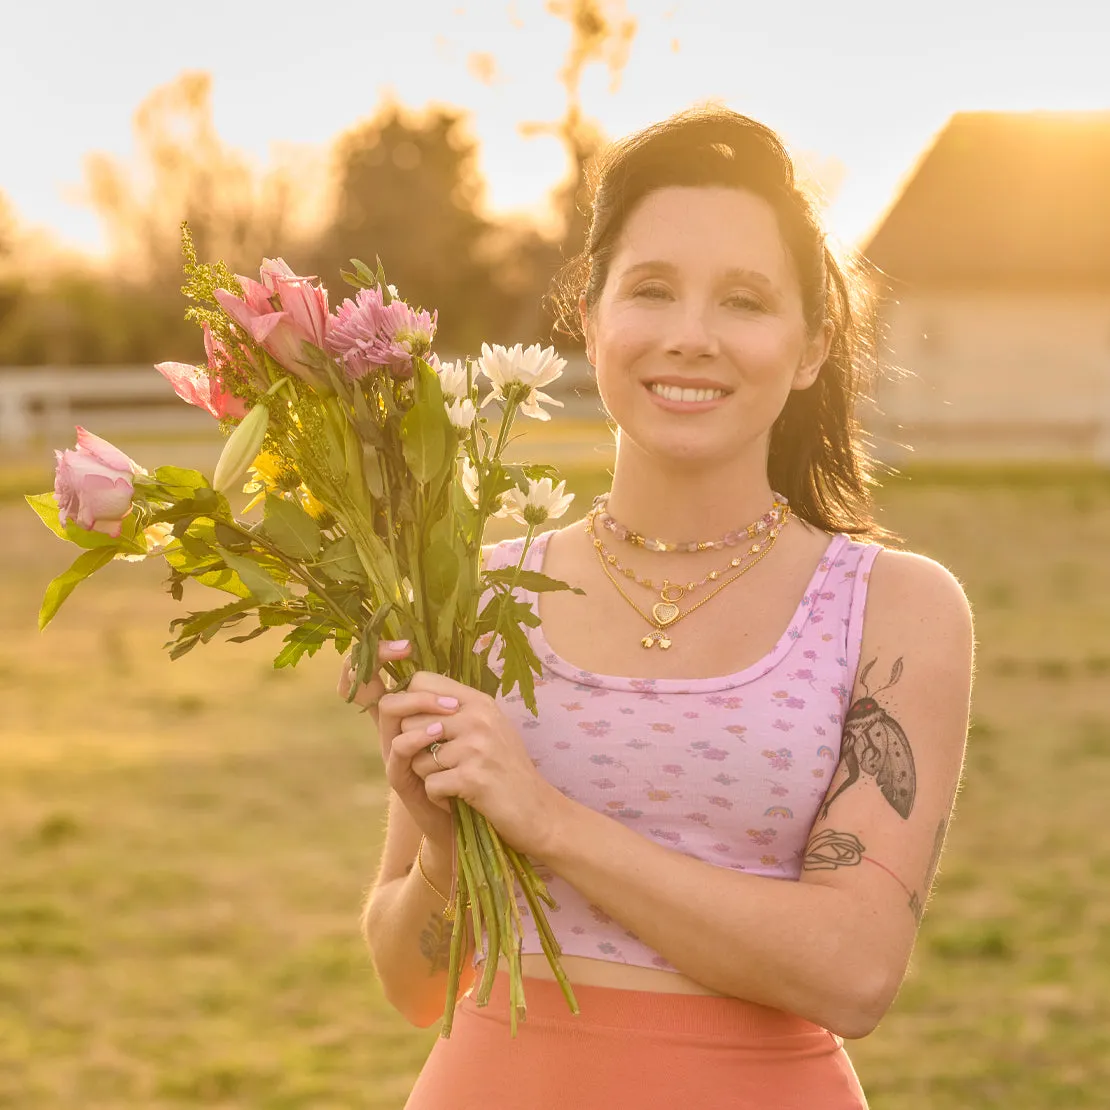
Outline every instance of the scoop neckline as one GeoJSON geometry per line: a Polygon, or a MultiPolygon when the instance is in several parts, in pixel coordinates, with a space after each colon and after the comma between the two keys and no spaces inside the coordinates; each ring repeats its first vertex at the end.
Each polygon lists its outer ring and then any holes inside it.
{"type": "MultiPolygon", "coordinates": [[[[611,675],[580,669],[553,650],[544,633],[542,622],[527,630],[528,638],[543,665],[556,675],[583,685],[629,692],[681,693],[686,692],[710,692],[744,685],[765,676],[786,657],[800,637],[814,598],[850,538],[846,533],[834,533],[830,539],[786,627],[773,648],[761,658],[739,671],[723,675],[698,678],[645,678],[611,675]]],[[[548,541],[554,530],[549,530],[534,538],[524,565],[525,569],[543,571],[548,541]]],[[[539,616],[538,593],[523,590],[535,612],[539,616]]]]}

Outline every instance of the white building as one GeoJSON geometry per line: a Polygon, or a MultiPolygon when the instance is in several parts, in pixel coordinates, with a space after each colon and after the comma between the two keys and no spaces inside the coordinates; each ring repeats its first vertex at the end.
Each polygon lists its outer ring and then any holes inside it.
{"type": "Polygon", "coordinates": [[[880,456],[892,459],[1095,459],[1110,463],[1110,112],[975,113],[956,114],[920,159],[901,192],[861,250],[890,280],[881,313],[887,358],[905,373],[880,383],[875,396],[882,414],[868,417],[880,456]]]}

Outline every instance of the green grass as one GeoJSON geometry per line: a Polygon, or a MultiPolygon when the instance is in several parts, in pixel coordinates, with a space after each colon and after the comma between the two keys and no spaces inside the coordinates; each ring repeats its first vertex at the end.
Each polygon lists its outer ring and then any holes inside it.
{"type": "MultiPolygon", "coordinates": [[[[171,665],[160,647],[180,607],[160,590],[161,567],[115,563],[79,590],[41,637],[34,622],[43,587],[72,557],[17,500],[0,505],[0,621],[8,633],[0,643],[0,1105],[13,1110],[165,1110],[186,1107],[336,1110],[400,1108],[438,1032],[410,1028],[385,1004],[358,936],[358,910],[381,848],[385,788],[377,742],[366,722],[334,696],[337,657],[324,652],[289,673],[271,670],[274,643],[212,644],[171,665]]],[[[1032,480],[921,474],[889,482],[881,494],[882,522],[955,571],[974,602],[980,648],[965,779],[934,893],[903,990],[877,1032],[848,1046],[874,1110],[1102,1108],[1110,1078],[1110,840],[1102,821],[1110,791],[1110,592],[1104,583],[1110,539],[1110,485],[1095,471],[1032,480]]],[[[567,455],[568,484],[584,503],[606,485],[604,448],[583,466],[567,455]]],[[[147,464],[165,459],[148,446],[147,464]]]]}

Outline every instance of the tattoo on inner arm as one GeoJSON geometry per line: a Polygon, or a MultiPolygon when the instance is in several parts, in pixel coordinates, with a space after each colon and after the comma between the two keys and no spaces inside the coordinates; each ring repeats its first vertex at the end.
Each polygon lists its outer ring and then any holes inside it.
{"type": "Polygon", "coordinates": [[[916,789],[915,764],[906,734],[898,723],[876,700],[877,695],[899,682],[903,668],[903,662],[900,656],[894,663],[887,684],[872,692],[867,685],[867,677],[876,660],[871,660],[860,674],[859,681],[866,693],[851,706],[845,720],[842,739],[842,757],[836,773],[845,772],[845,779],[823,805],[818,817],[826,819],[833,801],[864,774],[873,777],[888,802],[905,820],[912,811],[916,789]]]}
{"type": "Polygon", "coordinates": [[[421,952],[429,962],[429,975],[448,970],[453,924],[442,916],[442,913],[432,913],[419,938],[421,952]]]}

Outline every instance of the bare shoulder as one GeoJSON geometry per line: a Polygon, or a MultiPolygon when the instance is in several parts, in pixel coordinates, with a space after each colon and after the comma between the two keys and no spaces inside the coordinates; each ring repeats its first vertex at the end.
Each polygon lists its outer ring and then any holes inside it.
{"type": "Polygon", "coordinates": [[[868,591],[868,623],[873,631],[878,628],[897,629],[907,633],[917,631],[926,636],[944,635],[948,637],[971,639],[973,622],[971,607],[962,584],[952,571],[939,562],[925,555],[903,550],[884,548],[875,560],[870,571],[868,591]]]}

